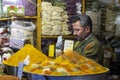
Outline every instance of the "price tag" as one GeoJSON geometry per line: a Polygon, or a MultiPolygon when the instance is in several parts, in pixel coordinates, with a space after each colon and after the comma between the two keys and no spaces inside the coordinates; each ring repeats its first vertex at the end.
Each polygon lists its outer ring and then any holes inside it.
{"type": "Polygon", "coordinates": [[[20,80],[22,80],[22,76],[24,63],[20,62],[18,67],[18,71],[17,78],[18,76],[20,80]]]}
{"type": "Polygon", "coordinates": [[[54,57],[54,54],[55,48],[54,44],[50,44],[52,45],[49,45],[49,52],[48,50],[49,54],[48,56],[50,57],[54,57]]]}
{"type": "Polygon", "coordinates": [[[64,52],[71,51],[73,51],[73,47],[74,41],[72,40],[65,40],[64,45],[64,52]]]}

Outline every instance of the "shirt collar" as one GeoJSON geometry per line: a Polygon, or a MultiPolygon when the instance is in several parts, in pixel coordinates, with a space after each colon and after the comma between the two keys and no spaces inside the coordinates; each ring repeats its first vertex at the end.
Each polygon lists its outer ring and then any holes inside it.
{"type": "Polygon", "coordinates": [[[86,38],[85,39],[85,40],[89,40],[87,39],[90,38],[92,35],[92,33],[86,38]]]}

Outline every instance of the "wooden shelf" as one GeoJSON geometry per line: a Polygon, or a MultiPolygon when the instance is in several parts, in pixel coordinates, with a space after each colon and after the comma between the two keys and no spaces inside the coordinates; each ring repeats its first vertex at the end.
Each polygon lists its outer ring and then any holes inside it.
{"type": "Polygon", "coordinates": [[[26,16],[24,17],[20,17],[23,18],[30,18],[34,19],[35,18],[36,20],[37,16],[26,16]]]}
{"type": "Polygon", "coordinates": [[[23,18],[30,19],[37,19],[37,16],[21,16],[17,17],[13,16],[12,17],[4,18],[0,18],[1,22],[2,20],[6,20],[17,19],[23,18]]]}
{"type": "MultiPolygon", "coordinates": [[[[59,36],[41,36],[41,38],[57,38],[59,36]]],[[[64,38],[75,38],[75,36],[70,35],[72,36],[67,35],[69,36],[61,36],[64,38]]]]}
{"type": "Polygon", "coordinates": [[[33,22],[35,24],[36,28],[35,33],[36,31],[35,39],[37,44],[33,45],[38,49],[41,50],[41,32],[40,34],[41,30],[41,0],[36,0],[37,2],[35,6],[36,6],[37,10],[36,14],[37,12],[36,16],[15,16],[3,17],[1,18],[0,16],[0,21],[6,21],[11,20],[9,21],[18,20],[23,20],[21,19],[26,20],[28,21],[29,20],[33,22]]]}
{"type": "Polygon", "coordinates": [[[0,18],[1,22],[3,20],[10,20],[12,18],[0,18]]]}

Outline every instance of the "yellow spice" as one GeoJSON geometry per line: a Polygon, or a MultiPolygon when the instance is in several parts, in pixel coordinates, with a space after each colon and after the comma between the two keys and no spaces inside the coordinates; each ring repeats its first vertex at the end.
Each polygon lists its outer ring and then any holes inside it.
{"type": "Polygon", "coordinates": [[[3,62],[4,64],[12,66],[18,66],[19,62],[23,62],[27,55],[28,55],[30,56],[29,61],[30,59],[30,64],[34,63],[38,63],[39,61],[39,63],[43,61],[48,59],[46,55],[45,55],[41,52],[39,51],[31,45],[30,44],[26,44],[26,45],[14,54],[7,60],[3,62]]]}

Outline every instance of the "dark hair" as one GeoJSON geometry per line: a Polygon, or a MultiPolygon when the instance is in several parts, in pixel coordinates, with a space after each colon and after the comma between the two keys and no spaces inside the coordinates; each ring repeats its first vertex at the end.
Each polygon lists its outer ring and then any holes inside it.
{"type": "Polygon", "coordinates": [[[71,21],[72,23],[76,22],[80,20],[82,28],[83,27],[89,26],[90,28],[91,33],[92,31],[92,21],[90,17],[88,15],[84,14],[79,14],[81,15],[76,15],[71,17],[71,21]]]}

